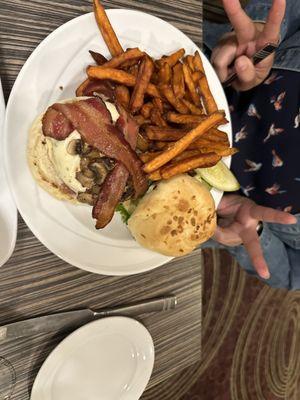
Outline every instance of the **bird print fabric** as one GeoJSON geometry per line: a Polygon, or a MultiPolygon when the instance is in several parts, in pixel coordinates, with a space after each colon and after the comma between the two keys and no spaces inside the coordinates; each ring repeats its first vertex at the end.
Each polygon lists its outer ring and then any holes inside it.
{"type": "Polygon", "coordinates": [[[258,204],[282,210],[296,214],[300,212],[300,73],[286,70],[272,70],[268,78],[262,84],[247,92],[237,92],[231,88],[225,89],[230,108],[232,120],[234,146],[240,150],[232,159],[232,170],[241,184],[241,194],[252,199],[258,204]]]}

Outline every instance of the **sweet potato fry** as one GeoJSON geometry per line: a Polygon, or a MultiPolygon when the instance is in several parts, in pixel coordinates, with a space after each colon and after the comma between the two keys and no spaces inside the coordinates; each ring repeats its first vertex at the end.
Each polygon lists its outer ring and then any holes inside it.
{"type": "Polygon", "coordinates": [[[189,110],[181,101],[180,99],[176,98],[176,97],[171,87],[166,85],[160,86],[160,88],[161,92],[169,102],[179,113],[184,114],[188,114],[189,110]]]}
{"type": "Polygon", "coordinates": [[[217,164],[221,160],[221,156],[214,153],[208,153],[206,154],[202,154],[179,161],[171,165],[166,167],[161,170],[161,175],[163,179],[168,179],[176,175],[190,171],[196,168],[206,168],[211,167],[217,164]]]}
{"type": "Polygon", "coordinates": [[[199,84],[199,82],[201,78],[204,75],[199,71],[195,71],[194,73],[193,71],[192,78],[196,86],[200,85],[199,84]]]}
{"type": "MultiPolygon", "coordinates": [[[[124,71],[116,69],[110,68],[104,68],[101,66],[89,66],[87,69],[87,73],[90,78],[103,80],[105,79],[110,80],[129,87],[134,87],[136,83],[137,79],[136,77],[124,71]]],[[[160,97],[159,92],[155,85],[149,83],[146,91],[150,96],[155,97],[160,97]]]]}
{"type": "Polygon", "coordinates": [[[210,141],[202,137],[196,141],[189,146],[189,150],[193,150],[197,149],[202,153],[206,153],[213,152],[219,155],[234,153],[234,150],[228,150],[230,149],[230,145],[224,142],[218,143],[214,142],[210,142],[210,141]]]}
{"type": "Polygon", "coordinates": [[[168,148],[168,147],[170,144],[171,143],[160,141],[157,141],[153,142],[153,148],[156,150],[160,150],[168,148]]]}
{"type": "Polygon", "coordinates": [[[80,85],[76,90],[76,96],[79,97],[83,96],[83,94],[88,85],[89,85],[91,81],[88,77],[85,81],[80,84],[80,85]]]}
{"type": "Polygon", "coordinates": [[[210,90],[209,85],[207,79],[205,75],[203,75],[200,80],[199,83],[200,91],[202,95],[203,102],[207,113],[210,114],[216,111],[218,108],[214,98],[210,90]]]}
{"type": "Polygon", "coordinates": [[[136,77],[137,77],[139,69],[139,67],[136,63],[135,65],[129,67],[129,68],[128,72],[132,75],[136,77]]]}
{"type": "Polygon", "coordinates": [[[199,123],[206,119],[206,115],[197,115],[183,114],[179,114],[172,112],[168,112],[166,116],[166,119],[170,122],[178,124],[184,124],[182,125],[189,124],[199,123]]]}
{"type": "Polygon", "coordinates": [[[185,60],[185,62],[189,67],[192,73],[196,70],[195,69],[193,59],[194,57],[191,55],[187,55],[185,58],[184,62],[185,60]]]}
{"type": "Polygon", "coordinates": [[[146,129],[146,134],[147,136],[150,140],[163,141],[169,142],[178,140],[184,136],[189,131],[186,129],[169,128],[157,126],[148,125],[146,129]]]}
{"type": "Polygon", "coordinates": [[[196,156],[201,154],[199,150],[197,149],[193,149],[195,150],[186,150],[182,153],[180,154],[172,160],[172,163],[175,162],[179,161],[192,157],[196,156]]]}
{"type": "Polygon", "coordinates": [[[188,133],[182,138],[176,142],[160,155],[155,158],[147,163],[144,167],[144,171],[147,173],[153,172],[161,167],[180,154],[189,147],[191,143],[192,143],[204,134],[205,132],[223,122],[224,114],[221,112],[217,112],[210,115],[204,120],[194,129],[188,133]]]}
{"type": "Polygon", "coordinates": [[[160,60],[157,60],[157,65],[159,65],[161,67],[164,63],[168,63],[172,68],[184,55],[185,53],[185,49],[181,49],[172,54],[171,55],[162,57],[160,60]]]}
{"type": "Polygon", "coordinates": [[[205,107],[208,114],[211,113],[215,112],[218,108],[213,96],[212,95],[209,86],[205,73],[201,57],[198,51],[196,51],[195,54],[194,58],[194,62],[195,70],[199,71],[203,74],[199,81],[199,85],[205,107]]]}
{"type": "Polygon", "coordinates": [[[199,71],[203,74],[205,74],[205,73],[201,57],[198,51],[196,51],[194,57],[193,64],[194,62],[195,71],[199,71]]]}
{"type": "Polygon", "coordinates": [[[133,49],[126,50],[125,52],[114,57],[110,60],[103,64],[101,65],[105,68],[117,68],[125,64],[126,62],[134,60],[138,60],[144,57],[145,53],[141,51],[137,48],[133,48],[133,49]]]}
{"type": "Polygon", "coordinates": [[[141,113],[145,119],[149,119],[151,114],[151,112],[154,106],[153,103],[149,102],[143,105],[141,109],[141,113]]]}
{"type": "Polygon", "coordinates": [[[162,127],[168,127],[168,125],[167,123],[162,116],[162,115],[158,109],[154,107],[153,108],[151,112],[150,119],[152,123],[153,124],[162,127]]]}
{"type": "Polygon", "coordinates": [[[216,128],[212,128],[211,131],[210,129],[204,137],[212,141],[220,142],[224,142],[229,144],[229,141],[227,133],[220,130],[216,128]]]}
{"type": "Polygon", "coordinates": [[[225,141],[213,140],[206,134],[203,135],[203,136],[192,144],[192,146],[198,146],[198,148],[199,148],[203,147],[212,149],[212,151],[219,150],[217,149],[222,150],[226,149],[230,147],[230,145],[229,141],[225,141]]]}
{"type": "Polygon", "coordinates": [[[152,60],[147,56],[145,56],[139,68],[139,71],[131,98],[130,103],[130,109],[132,114],[137,113],[141,108],[143,106],[145,94],[147,90],[148,85],[150,84],[150,80],[154,67],[152,60]]]}
{"type": "Polygon", "coordinates": [[[115,89],[115,94],[117,102],[118,103],[122,105],[125,109],[128,109],[130,100],[130,94],[129,90],[126,86],[122,85],[118,85],[115,89]]]}
{"type": "Polygon", "coordinates": [[[93,0],[95,18],[104,40],[112,56],[115,56],[123,53],[123,50],[109,20],[104,8],[101,4],[99,0],[93,0]]]}
{"type": "Polygon", "coordinates": [[[199,94],[198,94],[193,80],[191,71],[189,67],[185,64],[183,64],[183,73],[185,82],[188,89],[190,93],[191,97],[193,101],[196,106],[200,106],[201,104],[201,102],[199,94]]]}
{"type": "Polygon", "coordinates": [[[158,181],[162,179],[161,174],[159,170],[158,170],[154,172],[149,175],[149,179],[152,181],[158,181]]]}
{"type": "Polygon", "coordinates": [[[139,158],[144,162],[142,163],[145,163],[155,158],[156,157],[158,157],[156,156],[162,153],[158,151],[154,151],[156,152],[147,152],[139,154],[139,158]]]}
{"type": "MultiPolygon", "coordinates": [[[[212,152],[219,155],[223,157],[234,154],[238,151],[237,149],[223,146],[213,146],[209,145],[205,146],[201,145],[195,145],[195,147],[198,147],[198,151],[199,151],[204,154],[207,153],[212,152]]],[[[189,150],[195,150],[197,149],[193,147],[193,143],[189,148],[189,150]]]]}
{"type": "Polygon", "coordinates": [[[158,73],[157,72],[153,72],[152,76],[151,77],[151,83],[154,83],[152,84],[157,85],[159,81],[158,77],[158,73]]]}
{"type": "Polygon", "coordinates": [[[221,150],[217,150],[216,153],[217,154],[222,157],[232,156],[232,155],[236,154],[239,150],[236,148],[226,148],[228,149],[221,150]]]}
{"type": "Polygon", "coordinates": [[[137,149],[143,152],[147,151],[149,148],[149,142],[139,133],[137,137],[137,149]]]}
{"type": "Polygon", "coordinates": [[[155,97],[152,101],[154,106],[159,110],[161,114],[164,112],[164,104],[161,98],[155,97]]]}
{"type": "Polygon", "coordinates": [[[185,92],[185,85],[182,67],[182,65],[180,62],[173,67],[173,79],[172,84],[174,93],[177,98],[181,98],[184,96],[185,92]]]}
{"type": "Polygon", "coordinates": [[[169,83],[171,80],[172,71],[170,66],[168,63],[164,63],[160,69],[158,73],[158,83],[161,84],[169,84],[169,83]]]}
{"type": "Polygon", "coordinates": [[[204,114],[202,106],[198,106],[198,107],[194,105],[194,104],[187,100],[183,98],[182,101],[185,104],[192,114],[197,115],[202,115],[204,114]]]}
{"type": "Polygon", "coordinates": [[[108,61],[103,55],[97,52],[95,52],[91,50],[89,52],[94,60],[97,64],[98,65],[102,65],[108,61]]]}

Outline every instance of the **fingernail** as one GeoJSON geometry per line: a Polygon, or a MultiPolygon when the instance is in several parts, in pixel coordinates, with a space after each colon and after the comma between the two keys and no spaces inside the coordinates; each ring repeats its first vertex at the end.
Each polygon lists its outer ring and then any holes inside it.
{"type": "Polygon", "coordinates": [[[270,279],[270,275],[269,271],[266,271],[262,273],[261,276],[262,278],[266,280],[270,279]]]}
{"type": "Polygon", "coordinates": [[[291,221],[293,221],[292,224],[296,224],[298,220],[297,219],[294,215],[292,220],[291,218],[291,221]]]}

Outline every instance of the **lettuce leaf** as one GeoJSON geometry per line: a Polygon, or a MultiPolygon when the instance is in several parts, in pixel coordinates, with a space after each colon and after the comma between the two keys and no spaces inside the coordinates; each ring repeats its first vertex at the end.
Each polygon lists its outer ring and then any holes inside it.
{"type": "Polygon", "coordinates": [[[131,215],[128,211],[121,202],[116,208],[116,211],[120,213],[122,220],[125,224],[127,224],[129,219],[131,215]]]}

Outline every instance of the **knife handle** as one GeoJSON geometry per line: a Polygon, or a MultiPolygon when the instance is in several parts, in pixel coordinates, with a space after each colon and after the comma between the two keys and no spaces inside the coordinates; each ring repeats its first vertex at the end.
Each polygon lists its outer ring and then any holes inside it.
{"type": "Polygon", "coordinates": [[[177,300],[176,296],[169,296],[152,300],[151,301],[147,300],[137,304],[133,305],[118,307],[101,311],[102,312],[95,312],[95,319],[100,318],[114,316],[127,316],[132,317],[137,316],[144,313],[159,312],[171,310],[175,309],[177,305],[177,300]]]}

